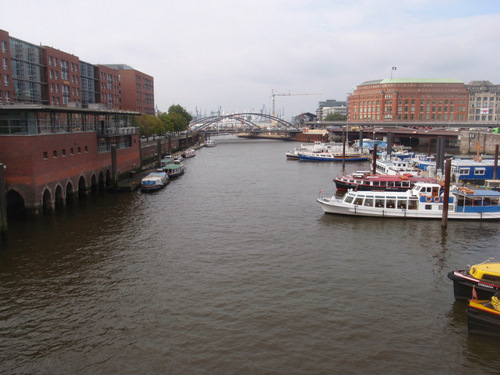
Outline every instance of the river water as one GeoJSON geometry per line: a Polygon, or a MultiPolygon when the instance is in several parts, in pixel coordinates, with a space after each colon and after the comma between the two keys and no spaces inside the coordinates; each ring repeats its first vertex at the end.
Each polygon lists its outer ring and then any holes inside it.
{"type": "MultiPolygon", "coordinates": [[[[332,195],[335,190],[332,178],[341,171],[342,163],[310,163],[286,160],[284,153],[298,144],[269,140],[249,140],[228,136],[217,138],[217,147],[200,149],[196,157],[186,160],[187,173],[156,193],[103,193],[40,219],[9,222],[9,235],[0,252],[0,374],[411,374],[500,374],[499,340],[467,334],[466,303],[454,301],[448,271],[499,256],[500,225],[494,222],[452,222],[443,231],[439,221],[358,218],[325,215],[316,201],[318,194],[332,195]]],[[[347,170],[369,169],[366,163],[347,164],[347,170]]]]}

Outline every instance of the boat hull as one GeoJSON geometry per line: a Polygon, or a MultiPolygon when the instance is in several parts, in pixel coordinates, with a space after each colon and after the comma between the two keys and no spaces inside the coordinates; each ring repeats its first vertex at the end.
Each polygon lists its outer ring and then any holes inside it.
{"type": "Polygon", "coordinates": [[[474,287],[478,299],[483,300],[491,299],[491,298],[495,293],[500,292],[500,284],[498,285],[481,280],[474,277],[465,270],[456,270],[448,273],[448,278],[453,281],[454,297],[457,300],[470,300],[472,297],[472,292],[474,287]]]}
{"type": "MultiPolygon", "coordinates": [[[[318,198],[317,201],[321,206],[324,212],[328,214],[334,214],[354,216],[393,218],[424,219],[442,219],[442,212],[437,210],[432,211],[405,209],[399,209],[395,208],[391,209],[386,209],[374,207],[367,207],[344,204],[341,200],[328,198],[318,198]]],[[[500,220],[500,212],[448,212],[448,219],[461,220],[500,220]]]]}
{"type": "Polygon", "coordinates": [[[366,156],[361,155],[357,156],[350,156],[346,155],[345,158],[341,155],[324,156],[316,155],[318,156],[312,155],[307,155],[299,154],[299,158],[302,162],[302,160],[307,161],[332,161],[337,162],[345,160],[346,161],[364,161],[368,160],[368,157],[366,156]]]}
{"type": "Polygon", "coordinates": [[[500,337],[500,312],[492,308],[488,301],[470,301],[469,306],[466,311],[468,323],[468,332],[474,334],[478,334],[496,337],[500,337]]]}

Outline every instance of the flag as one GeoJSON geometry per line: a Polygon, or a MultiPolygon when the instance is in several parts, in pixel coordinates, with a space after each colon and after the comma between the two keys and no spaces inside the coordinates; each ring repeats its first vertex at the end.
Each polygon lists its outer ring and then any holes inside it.
{"type": "Polygon", "coordinates": [[[397,67],[392,67],[392,70],[397,70],[397,67]]]}
{"type": "Polygon", "coordinates": [[[473,285],[472,292],[472,298],[473,300],[477,300],[478,298],[477,293],[475,289],[475,285],[473,285]]]}

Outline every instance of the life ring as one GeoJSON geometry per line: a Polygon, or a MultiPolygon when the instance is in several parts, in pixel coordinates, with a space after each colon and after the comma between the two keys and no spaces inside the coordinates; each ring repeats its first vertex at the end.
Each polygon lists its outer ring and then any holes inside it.
{"type": "Polygon", "coordinates": [[[434,198],[434,202],[438,203],[439,201],[440,203],[440,197],[439,196],[435,196],[434,198]]]}
{"type": "Polygon", "coordinates": [[[433,200],[432,196],[428,196],[425,198],[426,202],[432,202],[432,198],[433,200]]]}

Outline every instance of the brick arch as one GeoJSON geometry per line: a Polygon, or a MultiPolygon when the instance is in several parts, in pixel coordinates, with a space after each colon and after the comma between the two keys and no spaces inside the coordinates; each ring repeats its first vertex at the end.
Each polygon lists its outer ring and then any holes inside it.
{"type": "Polygon", "coordinates": [[[10,189],[6,194],[6,205],[7,213],[8,217],[21,217],[25,215],[25,198],[22,193],[14,189],[10,189]]]}
{"type": "Polygon", "coordinates": [[[54,198],[55,206],[56,208],[61,207],[63,207],[65,204],[65,196],[64,191],[61,185],[61,184],[58,183],[55,188],[54,191],[54,198]]]}
{"type": "Polygon", "coordinates": [[[49,188],[45,188],[43,191],[42,196],[42,207],[44,212],[53,210],[54,208],[54,201],[51,192],[49,188]]]}

